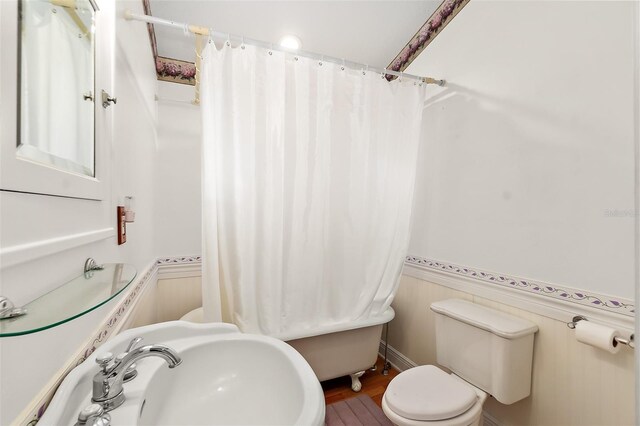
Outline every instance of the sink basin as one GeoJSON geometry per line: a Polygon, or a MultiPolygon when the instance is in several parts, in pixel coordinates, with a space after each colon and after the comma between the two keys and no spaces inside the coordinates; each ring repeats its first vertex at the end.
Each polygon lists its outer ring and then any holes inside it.
{"type": "Polygon", "coordinates": [[[110,412],[112,425],[323,425],[325,411],[324,396],[320,385],[311,368],[298,352],[282,341],[266,336],[243,334],[235,326],[227,324],[195,324],[182,321],[175,321],[128,330],[103,345],[89,358],[66,377],[40,421],[38,425],[75,425],[79,411],[91,403],[92,376],[99,370],[94,359],[104,352],[121,353],[135,336],[143,337],[143,344],[164,344],[176,350],[182,359],[182,364],[171,370],[162,359],[153,357],[145,358],[137,363],[138,377],[124,384],[125,401],[123,405],[110,412]]]}

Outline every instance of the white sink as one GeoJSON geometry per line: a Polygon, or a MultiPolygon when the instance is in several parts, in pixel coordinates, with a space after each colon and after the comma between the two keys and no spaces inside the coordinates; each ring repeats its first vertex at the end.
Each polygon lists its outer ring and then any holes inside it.
{"type": "Polygon", "coordinates": [[[138,376],[123,386],[126,399],[123,405],[110,412],[112,425],[323,425],[325,412],[324,396],[320,385],[311,368],[298,352],[282,341],[269,337],[241,333],[235,326],[226,324],[195,324],[182,321],[176,321],[128,330],[103,345],[89,358],[66,377],[38,425],[75,425],[79,411],[91,403],[92,379],[98,368],[94,359],[104,352],[121,353],[132,339],[139,336],[144,338],[143,344],[164,344],[175,350],[182,359],[182,363],[170,370],[165,361],[155,357],[141,359],[137,364],[138,376]]]}

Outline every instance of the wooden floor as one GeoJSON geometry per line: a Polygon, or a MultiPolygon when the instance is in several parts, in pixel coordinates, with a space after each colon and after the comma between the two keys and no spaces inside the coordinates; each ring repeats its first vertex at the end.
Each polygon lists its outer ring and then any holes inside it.
{"type": "Polygon", "coordinates": [[[396,370],[391,368],[388,375],[385,376],[381,374],[383,367],[383,360],[379,357],[376,363],[377,369],[373,371],[368,370],[360,379],[362,383],[362,390],[358,393],[351,391],[351,380],[349,376],[339,378],[327,381],[321,383],[324,391],[326,405],[336,402],[354,397],[364,393],[371,397],[378,406],[381,406],[382,397],[390,381],[400,373],[396,370]]]}

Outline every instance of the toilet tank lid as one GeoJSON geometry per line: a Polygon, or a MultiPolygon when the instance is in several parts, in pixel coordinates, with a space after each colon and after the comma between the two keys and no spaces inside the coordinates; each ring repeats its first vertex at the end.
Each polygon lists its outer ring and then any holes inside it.
{"type": "Polygon", "coordinates": [[[509,339],[515,339],[535,333],[539,329],[536,324],[527,320],[464,300],[458,299],[448,299],[441,301],[435,302],[431,304],[431,309],[435,312],[485,330],[504,338],[509,339]]]}

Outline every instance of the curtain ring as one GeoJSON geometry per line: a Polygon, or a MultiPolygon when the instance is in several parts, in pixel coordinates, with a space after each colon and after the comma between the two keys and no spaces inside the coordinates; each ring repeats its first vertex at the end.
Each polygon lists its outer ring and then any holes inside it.
{"type": "Polygon", "coordinates": [[[231,46],[231,42],[230,41],[231,36],[228,32],[227,37],[226,45],[230,47],[231,46]]]}
{"type": "Polygon", "coordinates": [[[244,36],[242,36],[241,41],[241,49],[243,49],[244,51],[245,47],[244,40],[244,36]]]}
{"type": "Polygon", "coordinates": [[[384,79],[386,75],[386,68],[384,68],[382,75],[381,73],[381,78],[384,79]]]}
{"type": "Polygon", "coordinates": [[[341,70],[344,71],[345,69],[345,60],[343,57],[342,62],[341,70]]]}

